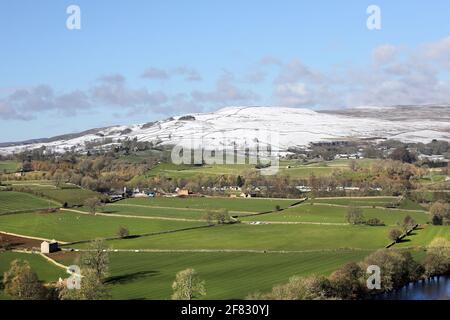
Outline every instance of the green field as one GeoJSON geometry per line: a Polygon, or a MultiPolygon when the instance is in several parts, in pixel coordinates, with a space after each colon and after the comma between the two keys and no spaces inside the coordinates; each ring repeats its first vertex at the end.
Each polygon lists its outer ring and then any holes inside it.
{"type": "Polygon", "coordinates": [[[67,203],[68,207],[83,205],[86,199],[94,197],[100,197],[102,194],[89,190],[80,188],[74,185],[68,184],[64,184],[60,186],[56,186],[54,181],[48,180],[40,180],[36,181],[33,180],[29,181],[7,181],[15,191],[27,192],[59,202],[61,204],[67,203]]]}
{"type": "Polygon", "coordinates": [[[281,208],[286,208],[301,200],[275,199],[241,198],[210,198],[206,197],[190,198],[172,198],[158,197],[156,198],[136,198],[126,199],[117,203],[117,204],[140,205],[152,207],[183,208],[205,210],[215,210],[226,209],[230,211],[245,212],[263,212],[275,210],[277,204],[281,208]]]}
{"type": "Polygon", "coordinates": [[[70,207],[72,206],[83,205],[86,199],[99,196],[99,194],[95,192],[89,190],[78,188],[74,188],[70,189],[51,189],[39,190],[44,196],[57,201],[63,204],[66,203],[70,207]]]}
{"type": "MultiPolygon", "coordinates": [[[[170,208],[156,208],[148,206],[132,205],[122,205],[119,203],[117,204],[108,204],[101,208],[101,212],[107,214],[138,216],[147,217],[161,217],[165,218],[186,219],[203,219],[205,214],[205,210],[199,209],[170,208]]],[[[87,208],[80,208],[80,210],[87,211],[87,208]]]]}
{"type": "Polygon", "coordinates": [[[400,199],[397,197],[344,197],[346,198],[339,197],[334,198],[317,198],[307,201],[310,203],[318,204],[322,203],[339,205],[346,206],[352,205],[353,206],[385,206],[396,202],[400,199]]]}
{"type": "Polygon", "coordinates": [[[238,224],[236,225],[227,225],[195,230],[184,231],[176,233],[130,239],[107,241],[110,247],[116,249],[157,249],[174,250],[178,249],[197,250],[205,249],[216,250],[287,250],[292,251],[315,250],[324,250],[342,248],[374,249],[384,247],[388,242],[387,235],[389,228],[385,227],[350,226],[297,225],[252,225],[238,224]]]}
{"type": "MultiPolygon", "coordinates": [[[[185,165],[178,165],[167,163],[162,163],[149,171],[146,175],[147,177],[164,176],[174,178],[190,178],[201,175],[209,176],[228,175],[241,175],[245,172],[254,172],[258,171],[254,165],[246,164],[202,165],[204,166],[185,165]]],[[[336,160],[307,164],[294,160],[282,160],[279,164],[279,168],[278,175],[288,175],[297,178],[306,178],[313,174],[317,176],[326,176],[332,174],[336,169],[344,170],[348,170],[351,160],[336,160]]],[[[355,160],[358,165],[362,167],[366,167],[374,161],[366,158],[359,160],[355,160]]]]}
{"type": "MultiPolygon", "coordinates": [[[[235,253],[110,253],[111,264],[110,269],[111,275],[109,282],[112,286],[112,293],[113,299],[170,299],[171,291],[171,285],[178,271],[188,268],[195,268],[199,275],[206,283],[207,295],[202,299],[243,299],[250,293],[257,291],[269,291],[273,285],[285,282],[293,275],[328,274],[348,262],[362,260],[369,252],[351,251],[349,252],[310,253],[283,254],[235,253]]],[[[63,261],[68,265],[72,261],[63,261]]]]}
{"type": "MultiPolygon", "coordinates": [[[[329,223],[347,223],[346,219],[347,207],[331,206],[323,204],[315,204],[313,205],[307,203],[279,212],[261,215],[249,216],[241,218],[244,221],[268,221],[291,222],[306,222],[329,223]]],[[[429,219],[429,215],[424,212],[420,212],[384,209],[380,208],[362,208],[364,219],[375,218],[381,219],[387,226],[394,226],[402,223],[405,216],[410,215],[418,223],[426,223],[429,219]]]]}
{"type": "Polygon", "coordinates": [[[427,225],[422,229],[418,229],[413,232],[411,237],[408,237],[407,241],[405,241],[397,245],[400,247],[416,246],[423,247],[428,245],[434,238],[439,237],[447,238],[450,242],[450,227],[446,226],[435,226],[427,225]]]}
{"type": "MultiPolygon", "coordinates": [[[[430,218],[426,212],[382,208],[398,198],[391,197],[369,198],[344,198],[320,199],[289,207],[300,200],[286,199],[202,198],[148,198],[128,199],[107,205],[99,209],[100,215],[83,214],[75,210],[52,213],[42,213],[34,212],[0,216],[0,230],[26,235],[71,242],[116,236],[120,226],[126,226],[132,235],[143,236],[105,242],[109,248],[125,251],[110,253],[110,275],[109,282],[113,299],[170,299],[171,285],[177,272],[190,267],[194,268],[206,282],[207,294],[203,299],[241,299],[255,291],[269,291],[273,285],[285,282],[293,275],[328,274],[350,261],[359,261],[372,252],[387,245],[390,241],[387,236],[388,232],[408,215],[423,225],[423,229],[416,230],[395,247],[401,248],[426,246],[437,236],[450,238],[450,228],[424,225],[430,218]],[[204,221],[189,221],[203,218],[206,211],[226,209],[235,215],[240,215],[241,223],[150,235],[143,234],[162,232],[206,225],[204,221]],[[349,205],[362,207],[364,218],[377,218],[383,220],[388,226],[379,227],[347,225],[345,218],[349,205]],[[286,210],[244,217],[242,215],[273,211],[277,205],[286,210]],[[119,217],[115,215],[131,215],[139,217],[119,217]],[[256,221],[260,224],[249,224],[256,221]]],[[[12,192],[0,192],[0,210],[10,210],[16,206],[27,206],[32,209],[42,201],[47,205],[48,201],[26,193],[12,192]]],[[[32,266],[44,281],[53,281],[66,273],[36,255],[26,255],[32,266]]],[[[59,189],[50,185],[35,186],[49,197],[55,192],[64,192],[64,200],[72,201],[87,190],[79,189],[59,189]]],[[[0,253],[0,272],[4,271],[17,253],[0,253]]],[[[84,249],[87,243],[67,244],[63,248],[84,249]]],[[[57,256],[66,265],[72,264],[74,254],[65,257],[57,256]]],[[[415,203],[404,203],[409,209],[414,207],[415,203]]],[[[423,252],[415,250],[414,254],[423,257],[423,252]]],[[[0,293],[0,299],[7,298],[0,293]]]]}
{"type": "Polygon", "coordinates": [[[69,242],[94,239],[98,237],[115,237],[120,226],[124,226],[128,228],[131,234],[141,234],[179,229],[202,225],[205,223],[200,222],[184,222],[160,220],[122,218],[98,216],[68,212],[60,212],[56,213],[28,213],[5,216],[0,216],[0,230],[8,232],[69,242]]]}
{"type": "Polygon", "coordinates": [[[20,165],[19,162],[15,161],[0,161],[0,173],[7,173],[16,172],[20,165]]]}
{"type": "MultiPolygon", "coordinates": [[[[48,208],[59,207],[59,204],[53,201],[45,199],[26,193],[5,191],[0,191],[0,214],[11,212],[20,211],[26,211],[38,209],[48,208]]],[[[1,224],[0,227],[1,230],[1,224]]]]}
{"type": "Polygon", "coordinates": [[[66,275],[66,271],[60,268],[49,262],[42,257],[36,254],[32,254],[13,252],[0,252],[0,278],[2,278],[4,272],[8,270],[12,261],[16,259],[25,260],[29,262],[32,268],[37,274],[40,280],[47,281],[45,282],[57,281],[59,277],[63,277],[66,275]]]}

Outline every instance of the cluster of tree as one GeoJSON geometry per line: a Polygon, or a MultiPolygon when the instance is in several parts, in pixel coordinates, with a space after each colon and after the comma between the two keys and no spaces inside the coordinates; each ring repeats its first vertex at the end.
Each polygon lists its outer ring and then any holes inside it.
{"type": "Polygon", "coordinates": [[[349,263],[336,271],[328,277],[314,275],[307,277],[292,277],[288,283],[275,286],[270,293],[251,293],[247,298],[251,300],[306,300],[329,299],[343,299],[347,300],[368,298],[372,295],[393,290],[401,287],[412,281],[423,279],[436,275],[450,274],[450,242],[444,238],[435,238],[428,247],[425,262],[421,264],[415,261],[409,252],[389,249],[382,249],[373,253],[358,263],[349,263]],[[380,289],[368,289],[367,281],[369,280],[368,267],[374,265],[380,267],[380,289]]]}
{"type": "Polygon", "coordinates": [[[106,299],[110,297],[106,281],[108,273],[109,260],[103,240],[95,240],[83,254],[80,259],[81,269],[81,274],[79,274],[80,288],[75,288],[71,289],[65,284],[54,284],[46,285],[40,280],[27,261],[16,260],[12,262],[9,270],[4,273],[3,282],[4,291],[13,299],[20,300],[93,300],[106,299]]]}
{"type": "Polygon", "coordinates": [[[11,264],[10,269],[4,273],[3,282],[4,292],[8,295],[17,300],[42,300],[51,299],[53,295],[51,291],[47,289],[44,283],[40,281],[36,273],[31,268],[31,267],[27,261],[15,260],[11,264]]]}
{"type": "Polygon", "coordinates": [[[430,209],[431,221],[433,225],[448,225],[450,220],[450,215],[449,204],[446,202],[442,201],[438,201],[432,205],[430,209]]]}
{"type": "Polygon", "coordinates": [[[135,139],[127,139],[121,140],[119,145],[114,146],[113,151],[116,153],[121,153],[127,155],[129,155],[137,152],[142,151],[152,150],[157,143],[156,143],[149,141],[138,141],[137,138],[133,138],[135,139]]]}
{"type": "Polygon", "coordinates": [[[404,237],[410,233],[417,225],[416,221],[409,215],[406,215],[402,222],[403,223],[398,223],[398,224],[401,229],[397,228],[391,229],[388,233],[388,237],[391,241],[398,242],[404,237]]]}
{"type": "Polygon", "coordinates": [[[227,224],[234,223],[238,220],[233,219],[229,214],[228,210],[224,209],[217,211],[207,211],[204,216],[204,220],[206,220],[209,225],[218,224],[227,224]]]}
{"type": "Polygon", "coordinates": [[[434,140],[431,142],[426,144],[422,143],[409,144],[410,147],[415,149],[419,152],[426,155],[444,155],[449,154],[450,156],[450,144],[446,141],[442,141],[434,140]]]}
{"type": "Polygon", "coordinates": [[[363,224],[371,226],[384,226],[385,224],[383,221],[377,218],[373,218],[365,219],[363,214],[363,210],[360,208],[352,206],[349,206],[347,210],[346,218],[347,222],[354,225],[363,224]]]}
{"type": "Polygon", "coordinates": [[[326,161],[333,160],[337,154],[355,154],[359,152],[360,146],[357,142],[351,142],[349,141],[347,142],[323,143],[313,144],[307,152],[305,153],[309,159],[319,158],[326,161]]]}
{"type": "MultiPolygon", "coordinates": [[[[334,170],[330,176],[317,176],[313,174],[306,178],[283,175],[265,176],[254,170],[244,171],[238,175],[204,175],[200,174],[189,178],[176,178],[163,175],[151,176],[147,175],[148,171],[156,166],[161,160],[161,156],[150,156],[140,161],[128,161],[111,152],[100,155],[80,156],[73,153],[68,153],[61,156],[43,156],[37,160],[30,158],[24,160],[30,170],[35,170],[24,177],[17,177],[13,175],[5,175],[2,179],[13,179],[18,180],[33,179],[49,179],[54,180],[61,185],[68,182],[88,189],[100,192],[108,192],[112,190],[121,190],[124,186],[143,189],[147,188],[156,189],[162,192],[172,192],[178,187],[205,194],[215,195],[224,193],[223,187],[239,187],[246,192],[257,192],[260,196],[269,197],[298,197],[302,195],[297,186],[309,186],[312,196],[337,196],[402,195],[420,187],[420,183],[415,182],[427,174],[427,169],[416,166],[402,161],[386,160],[376,161],[367,167],[361,167],[354,161],[349,164],[350,170],[334,170]]],[[[132,140],[126,140],[124,148],[136,149],[140,142],[132,140]]]]}
{"type": "Polygon", "coordinates": [[[303,149],[290,148],[289,150],[292,154],[289,158],[296,159],[301,158],[306,160],[318,159],[327,160],[333,160],[337,155],[344,154],[361,154],[364,158],[381,159],[389,158],[395,160],[410,163],[417,162],[417,153],[428,155],[443,155],[450,160],[450,144],[445,141],[440,141],[434,140],[428,144],[420,143],[406,143],[396,140],[388,140],[377,143],[373,143],[369,141],[357,141],[353,142],[349,141],[345,142],[325,143],[313,144],[307,151],[303,149]]]}
{"type": "Polygon", "coordinates": [[[417,161],[417,156],[409,151],[406,147],[400,147],[393,150],[393,151],[389,156],[390,159],[407,163],[413,163],[417,161]]]}

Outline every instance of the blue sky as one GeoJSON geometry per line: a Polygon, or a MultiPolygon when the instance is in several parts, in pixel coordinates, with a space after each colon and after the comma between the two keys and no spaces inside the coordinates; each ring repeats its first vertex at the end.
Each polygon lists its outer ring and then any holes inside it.
{"type": "Polygon", "coordinates": [[[359,105],[416,104],[450,102],[449,72],[450,68],[450,1],[332,1],[233,1],[121,1],[82,1],[18,0],[0,2],[0,142],[42,137],[115,124],[142,123],[174,115],[214,110],[229,105],[265,105],[319,108],[334,108],[359,105]],[[81,30],[67,30],[66,25],[66,7],[76,3],[81,9],[81,30]],[[381,8],[381,30],[368,30],[366,8],[373,3],[381,8]]]}

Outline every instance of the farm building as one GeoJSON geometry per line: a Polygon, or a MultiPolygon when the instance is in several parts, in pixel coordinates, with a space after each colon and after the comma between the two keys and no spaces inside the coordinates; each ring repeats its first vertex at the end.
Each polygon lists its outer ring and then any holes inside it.
{"type": "Polygon", "coordinates": [[[41,253],[50,253],[54,252],[59,251],[59,247],[58,242],[54,241],[48,242],[50,241],[45,241],[41,243],[41,253]]]}
{"type": "Polygon", "coordinates": [[[189,190],[185,189],[178,189],[177,191],[177,195],[180,196],[188,196],[189,194],[189,190]]]}

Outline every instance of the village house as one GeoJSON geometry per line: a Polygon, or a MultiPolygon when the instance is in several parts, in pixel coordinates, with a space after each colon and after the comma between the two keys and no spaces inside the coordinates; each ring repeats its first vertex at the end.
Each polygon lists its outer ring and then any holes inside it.
{"type": "Polygon", "coordinates": [[[433,162],[449,162],[448,158],[447,160],[444,155],[429,155],[419,154],[418,157],[419,160],[433,162]]]}
{"type": "Polygon", "coordinates": [[[189,194],[189,190],[187,189],[183,189],[177,188],[176,191],[177,195],[180,196],[188,196],[189,194]]]}

